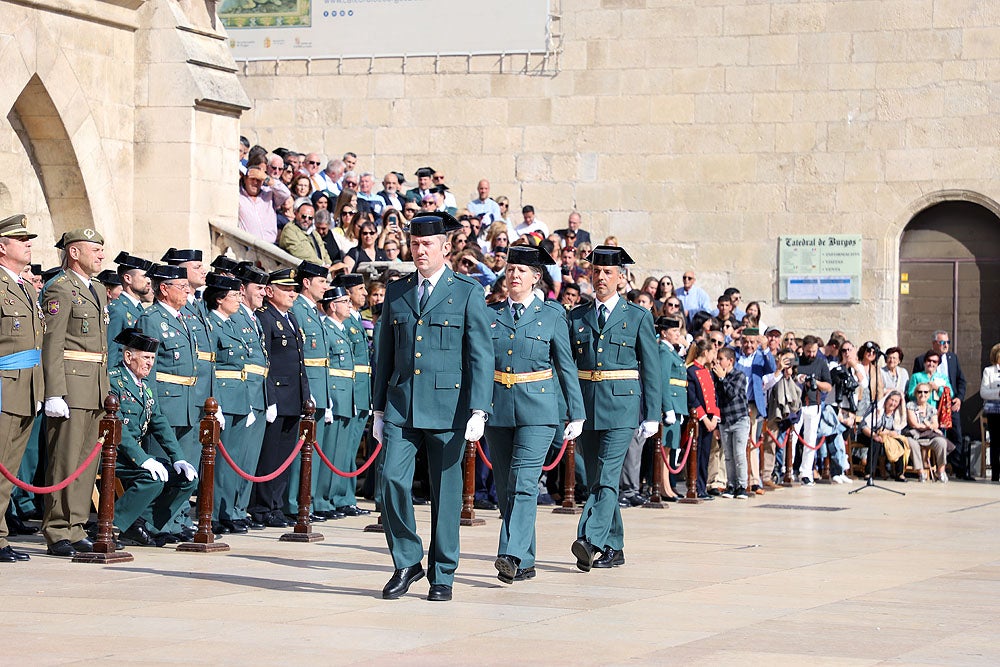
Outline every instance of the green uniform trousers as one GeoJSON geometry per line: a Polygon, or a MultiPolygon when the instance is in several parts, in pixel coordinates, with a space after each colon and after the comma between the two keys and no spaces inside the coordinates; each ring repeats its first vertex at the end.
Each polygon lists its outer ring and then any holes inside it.
{"type": "Polygon", "coordinates": [[[185,505],[198,486],[198,478],[190,481],[184,476],[177,473],[168,459],[157,459],[169,472],[167,483],[153,478],[148,471],[127,461],[116,464],[116,476],[125,490],[115,503],[115,525],[125,531],[139,518],[144,519],[147,527],[153,534],[163,532],[163,528],[177,513],[179,508],[185,505]]]}
{"type": "Polygon", "coordinates": [[[459,532],[462,503],[462,462],[465,444],[463,431],[413,429],[386,422],[384,426],[385,459],[381,478],[383,507],[382,516],[387,543],[396,569],[406,568],[422,562],[423,546],[416,529],[412,500],[412,489],[416,452],[422,444],[426,447],[431,491],[431,534],[428,552],[428,579],[430,584],[452,585],[459,558],[459,532]]]}
{"type": "Polygon", "coordinates": [[[587,539],[591,544],[601,549],[609,547],[618,550],[623,549],[623,524],[618,502],[620,478],[625,456],[636,427],[604,430],[585,430],[577,440],[577,448],[583,456],[589,482],[589,496],[583,508],[583,512],[578,527],[578,537],[587,539]]]}
{"type": "MultiPolygon", "coordinates": [[[[239,496],[243,480],[231,467],[220,454],[216,456],[216,464],[214,474],[213,521],[225,520],[230,521],[243,520],[246,516],[245,507],[241,514],[238,508],[239,496]]],[[[256,470],[256,458],[248,468],[248,431],[246,424],[248,416],[225,413],[226,429],[221,431],[220,438],[228,454],[244,472],[251,474],[256,470]]]]}
{"type": "MultiPolygon", "coordinates": [[[[30,416],[26,417],[18,416],[0,412],[0,461],[8,471],[17,471],[31,435],[34,417],[30,416]]],[[[4,477],[0,477],[0,549],[8,546],[7,538],[8,530],[6,523],[5,514],[10,501],[13,484],[4,477]]]]}
{"type": "MultiPolygon", "coordinates": [[[[252,425],[244,428],[243,444],[242,451],[243,458],[233,458],[244,472],[254,476],[261,452],[266,424],[265,411],[251,408],[256,419],[252,425]]],[[[236,513],[239,519],[244,519],[247,515],[253,483],[240,477],[237,483],[238,492],[237,499],[234,504],[236,513]]],[[[215,474],[218,474],[219,466],[217,465],[215,474]]],[[[228,467],[227,463],[223,462],[222,465],[228,467]]]]}
{"type": "MultiPolygon", "coordinates": [[[[299,508],[298,500],[300,487],[301,471],[301,456],[290,465],[284,513],[291,516],[297,516],[299,508]]],[[[312,457],[310,482],[311,512],[315,513],[316,509],[315,500],[317,494],[320,469],[326,467],[315,453],[312,457]]],[[[322,447],[329,425],[325,423],[326,409],[317,409],[314,417],[316,422],[315,439],[322,447]]],[[[324,453],[329,457],[329,453],[324,449],[324,453]]],[[[297,443],[298,436],[294,439],[297,443]]]]}
{"type": "MultiPolygon", "coordinates": [[[[201,453],[202,447],[199,436],[200,423],[193,426],[177,426],[173,427],[176,439],[184,460],[191,464],[196,470],[200,470],[201,453]]],[[[191,508],[189,503],[181,503],[169,521],[162,525],[156,525],[162,532],[177,533],[184,529],[194,530],[195,526],[190,512],[191,508]]],[[[170,460],[170,458],[154,438],[150,438],[150,454],[158,458],[170,460]]],[[[129,526],[122,526],[123,531],[129,526]]]]}
{"type": "MultiPolygon", "coordinates": [[[[349,419],[346,431],[338,442],[334,451],[335,457],[331,459],[337,468],[345,472],[352,472],[356,470],[356,460],[361,440],[367,421],[367,412],[362,415],[356,416],[349,419]]],[[[357,505],[356,491],[357,487],[357,477],[348,477],[335,476],[331,500],[336,507],[353,506],[357,505]]]]}
{"type": "MultiPolygon", "coordinates": [[[[313,466],[314,471],[318,470],[317,482],[313,504],[314,511],[330,511],[335,509],[337,505],[334,499],[334,494],[339,477],[334,473],[316,455],[313,466]]],[[[344,471],[337,459],[340,444],[346,440],[351,419],[334,415],[332,423],[326,424],[323,441],[318,442],[325,456],[339,468],[344,471]]]]}
{"type": "Polygon", "coordinates": [[[549,425],[528,425],[511,428],[497,427],[487,427],[485,433],[492,458],[494,477],[502,520],[497,555],[509,555],[519,559],[521,568],[533,567],[535,563],[535,524],[537,512],[538,484],[546,454],[552,441],[557,427],[549,425]]]}
{"type": "MultiPolygon", "coordinates": [[[[79,467],[91,452],[99,437],[99,423],[105,411],[70,408],[70,419],[56,418],[46,418],[47,455],[48,465],[45,478],[46,485],[52,485],[63,481],[79,467]]],[[[45,516],[43,522],[42,531],[48,545],[64,539],[74,543],[88,537],[84,527],[90,516],[92,493],[100,465],[99,454],[81,475],[65,489],[45,496],[45,516]]]]}

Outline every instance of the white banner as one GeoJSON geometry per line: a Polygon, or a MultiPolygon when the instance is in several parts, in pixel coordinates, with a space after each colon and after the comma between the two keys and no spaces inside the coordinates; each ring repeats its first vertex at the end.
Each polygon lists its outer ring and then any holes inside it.
{"type": "Polygon", "coordinates": [[[222,0],[218,7],[218,13],[230,36],[230,45],[237,60],[455,55],[543,52],[547,50],[549,4],[547,0],[222,0]]]}

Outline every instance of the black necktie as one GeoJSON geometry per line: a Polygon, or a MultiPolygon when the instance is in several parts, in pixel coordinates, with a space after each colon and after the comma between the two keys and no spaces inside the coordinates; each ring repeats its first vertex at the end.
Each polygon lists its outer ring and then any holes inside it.
{"type": "Polygon", "coordinates": [[[600,329],[603,329],[606,323],[607,319],[607,309],[605,305],[601,304],[598,310],[598,317],[597,321],[600,329]]]}
{"type": "Polygon", "coordinates": [[[429,299],[430,292],[431,288],[431,284],[429,279],[424,279],[422,283],[423,287],[423,293],[420,298],[419,305],[420,312],[423,313],[425,307],[429,299]]]}
{"type": "Polygon", "coordinates": [[[18,284],[26,298],[26,302],[30,305],[35,303],[27,291],[25,284],[23,280],[19,278],[18,280],[18,284]]]}
{"type": "Polygon", "coordinates": [[[88,285],[89,291],[93,295],[95,303],[100,307],[100,300],[97,293],[91,281],[88,285]]]}
{"type": "Polygon", "coordinates": [[[513,306],[513,318],[515,323],[519,321],[520,318],[524,311],[524,305],[520,303],[515,303],[513,306]]]}

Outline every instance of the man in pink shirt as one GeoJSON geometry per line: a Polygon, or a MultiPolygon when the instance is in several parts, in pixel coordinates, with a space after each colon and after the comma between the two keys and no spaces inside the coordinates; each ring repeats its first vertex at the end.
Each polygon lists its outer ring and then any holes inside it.
{"type": "Polygon", "coordinates": [[[239,228],[250,233],[268,243],[275,243],[277,235],[277,221],[271,198],[272,194],[270,190],[263,189],[263,184],[266,178],[264,171],[257,166],[248,170],[241,180],[239,204],[239,228]]]}

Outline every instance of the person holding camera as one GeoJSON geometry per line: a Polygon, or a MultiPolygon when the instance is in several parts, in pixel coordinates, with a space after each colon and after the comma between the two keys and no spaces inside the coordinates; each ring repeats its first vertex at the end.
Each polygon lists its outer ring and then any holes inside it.
{"type": "Polygon", "coordinates": [[[820,339],[812,335],[808,335],[803,338],[802,350],[795,381],[802,390],[803,402],[800,419],[795,426],[796,433],[804,442],[799,471],[800,482],[805,486],[813,486],[813,469],[816,452],[815,447],[818,437],[820,414],[825,394],[833,389],[829,367],[825,359],[818,357],[820,339]]]}

